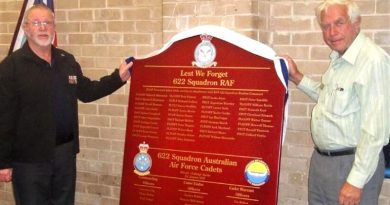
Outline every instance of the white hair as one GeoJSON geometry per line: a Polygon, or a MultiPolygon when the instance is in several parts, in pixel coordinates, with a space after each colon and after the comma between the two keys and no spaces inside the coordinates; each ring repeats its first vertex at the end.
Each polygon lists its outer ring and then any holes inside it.
{"type": "Polygon", "coordinates": [[[358,6],[354,0],[325,0],[319,5],[318,5],[315,11],[317,19],[318,22],[321,23],[321,14],[323,11],[327,11],[328,8],[333,5],[343,5],[347,7],[349,17],[352,23],[356,22],[360,16],[360,10],[358,6]]]}

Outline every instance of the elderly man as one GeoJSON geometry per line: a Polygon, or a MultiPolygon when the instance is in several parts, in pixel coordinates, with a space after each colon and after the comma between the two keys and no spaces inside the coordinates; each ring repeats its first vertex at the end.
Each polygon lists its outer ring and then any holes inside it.
{"type": "Polygon", "coordinates": [[[382,150],[389,140],[389,102],[390,98],[388,84],[390,77],[390,58],[386,52],[375,44],[360,31],[361,18],[358,6],[353,0],[325,0],[318,6],[316,11],[317,19],[321,28],[324,41],[332,50],[330,57],[331,61],[328,69],[322,78],[322,82],[316,82],[303,75],[289,56],[283,56],[288,60],[290,69],[289,74],[290,80],[302,91],[317,102],[312,112],[311,125],[312,136],[315,147],[311,160],[309,178],[309,204],[314,205],[358,204],[365,205],[373,205],[377,204],[384,176],[384,158],[382,150]]]}

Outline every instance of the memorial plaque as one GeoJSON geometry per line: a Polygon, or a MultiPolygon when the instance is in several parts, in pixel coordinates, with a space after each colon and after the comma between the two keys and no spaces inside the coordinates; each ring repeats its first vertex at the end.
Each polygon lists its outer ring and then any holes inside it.
{"type": "Polygon", "coordinates": [[[283,127],[285,119],[286,83],[282,73],[283,64],[281,60],[276,58],[273,50],[258,42],[231,31],[218,27],[202,26],[177,35],[158,54],[142,59],[135,59],[132,71],[127,123],[120,202],[121,205],[167,204],[259,204],[266,205],[277,204],[278,183],[283,127]]]}

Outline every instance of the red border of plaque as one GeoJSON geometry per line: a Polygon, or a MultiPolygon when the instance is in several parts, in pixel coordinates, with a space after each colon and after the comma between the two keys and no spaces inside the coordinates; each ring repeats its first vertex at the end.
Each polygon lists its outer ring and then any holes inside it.
{"type": "Polygon", "coordinates": [[[214,36],[195,35],[172,44],[169,48],[157,55],[144,59],[135,60],[133,67],[130,92],[120,201],[120,205],[169,204],[259,204],[268,205],[277,203],[278,182],[286,90],[275,70],[274,61],[254,54],[233,44],[214,36]],[[198,60],[196,55],[212,55],[204,59],[198,60]],[[206,47],[199,50],[199,45],[206,42],[206,47]]]}

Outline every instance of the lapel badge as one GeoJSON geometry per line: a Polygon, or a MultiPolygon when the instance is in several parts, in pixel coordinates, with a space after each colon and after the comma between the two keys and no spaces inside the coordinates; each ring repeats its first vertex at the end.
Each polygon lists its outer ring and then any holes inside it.
{"type": "Polygon", "coordinates": [[[77,76],[68,76],[68,80],[69,84],[75,84],[73,85],[77,84],[77,76]]]}

